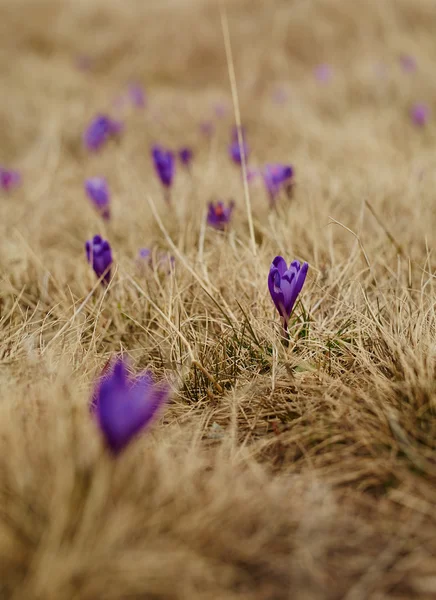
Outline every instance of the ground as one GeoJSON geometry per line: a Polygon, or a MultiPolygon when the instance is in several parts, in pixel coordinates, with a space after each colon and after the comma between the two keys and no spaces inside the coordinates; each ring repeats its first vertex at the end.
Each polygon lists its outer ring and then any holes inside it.
{"type": "Polygon", "coordinates": [[[422,128],[409,118],[413,103],[424,102],[436,113],[436,10],[432,0],[280,0],[124,0],[0,0],[1,129],[0,162],[21,172],[22,184],[0,198],[0,599],[115,599],[428,599],[436,597],[436,480],[435,279],[432,250],[436,226],[435,113],[422,128]],[[128,356],[133,373],[148,368],[173,387],[172,399],[159,420],[115,458],[108,451],[89,408],[94,381],[112,356],[128,356]],[[281,196],[271,210],[261,179],[246,185],[227,151],[231,129],[240,115],[250,148],[249,167],[278,162],[293,164],[295,175],[292,197],[281,196]],[[279,318],[267,290],[270,262],[277,255],[309,262],[309,274],[291,319],[289,344],[282,343],[279,318]],[[153,170],[149,148],[156,142],[175,149],[188,144],[195,152],[191,174],[178,166],[169,207],[153,170]],[[103,111],[124,121],[123,135],[95,155],[84,149],[82,135],[91,118],[103,111]],[[111,242],[115,263],[109,288],[99,285],[85,257],[84,242],[98,232],[111,242]],[[106,224],[90,206],[83,189],[85,177],[106,176],[112,191],[112,219],[106,224]],[[220,199],[237,204],[227,232],[204,226],[208,201],[220,199]],[[174,256],[174,269],[138,267],[137,252],[142,246],[174,256]],[[118,101],[132,81],[146,87],[148,105],[141,111],[118,101]],[[400,57],[414,56],[417,70],[405,70],[400,57]],[[316,77],[319,64],[331,67],[327,82],[316,77]],[[221,119],[215,115],[216,105],[230,109],[221,119]],[[214,123],[209,137],[200,124],[214,123]]]}

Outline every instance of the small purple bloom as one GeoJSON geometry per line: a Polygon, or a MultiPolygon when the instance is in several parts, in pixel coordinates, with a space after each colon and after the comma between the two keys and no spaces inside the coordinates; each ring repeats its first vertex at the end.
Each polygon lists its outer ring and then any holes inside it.
{"type": "Polygon", "coordinates": [[[180,161],[185,167],[189,168],[192,161],[193,155],[193,150],[187,147],[184,147],[179,150],[178,154],[180,161]]]}
{"type": "Polygon", "coordinates": [[[147,248],[141,248],[138,253],[138,257],[142,260],[151,261],[151,250],[147,248]]]}
{"type": "Polygon", "coordinates": [[[245,161],[247,161],[249,153],[249,149],[245,137],[245,128],[241,127],[240,130],[242,142],[241,147],[239,143],[238,128],[236,125],[232,130],[231,137],[231,143],[229,146],[229,154],[232,160],[237,164],[242,164],[242,158],[245,157],[245,161]]]}
{"type": "Polygon", "coordinates": [[[224,230],[229,223],[231,218],[231,217],[235,204],[232,200],[226,208],[221,200],[216,203],[209,202],[208,206],[207,223],[212,227],[219,230],[224,230]]]}
{"type": "Polygon", "coordinates": [[[416,103],[411,107],[410,112],[410,116],[414,124],[420,127],[425,126],[430,116],[430,111],[429,107],[425,104],[421,103],[416,103]]]}
{"type": "Polygon", "coordinates": [[[95,235],[92,240],[88,240],[85,246],[88,263],[91,264],[97,277],[99,278],[103,277],[102,282],[103,285],[107,285],[110,281],[112,260],[112,253],[110,245],[108,241],[102,239],[101,235],[95,235]]]}
{"type": "Polygon", "coordinates": [[[273,164],[269,164],[265,166],[263,173],[263,177],[265,185],[270,197],[271,204],[273,204],[278,194],[283,188],[289,191],[292,184],[294,173],[293,169],[291,165],[273,164]]]}
{"type": "Polygon", "coordinates": [[[174,156],[172,152],[160,146],[156,145],[152,149],[152,156],[156,172],[162,183],[167,188],[171,187],[173,181],[175,166],[174,156]]]}
{"type": "Polygon", "coordinates": [[[5,168],[0,166],[0,188],[4,191],[8,192],[19,185],[21,182],[21,177],[18,171],[13,170],[5,168]]]}
{"type": "Polygon", "coordinates": [[[238,140],[231,142],[229,149],[229,154],[232,160],[237,164],[242,164],[243,157],[247,160],[249,153],[248,144],[243,140],[241,147],[238,140]]]}
{"type": "Polygon", "coordinates": [[[115,454],[120,453],[129,443],[136,436],[149,425],[169,398],[171,388],[165,383],[155,383],[150,372],[146,371],[133,378],[128,374],[126,362],[119,358],[111,367],[109,371],[103,372],[96,385],[94,392],[91,409],[96,418],[102,433],[110,450],[115,454]]]}
{"type": "Polygon", "coordinates": [[[300,266],[300,262],[296,260],[292,262],[288,268],[286,262],[282,256],[276,256],[271,264],[268,279],[268,286],[273,301],[277,309],[283,320],[283,326],[285,333],[287,330],[288,322],[298,296],[304,284],[308,269],[308,263],[304,263],[300,266]]]}
{"type": "Polygon", "coordinates": [[[122,123],[118,121],[113,120],[107,115],[100,114],[95,117],[89,125],[84,134],[84,143],[88,150],[93,151],[98,151],[110,138],[119,134],[122,129],[122,123]]]}
{"type": "Polygon", "coordinates": [[[108,220],[110,219],[110,194],[108,185],[106,179],[99,177],[94,177],[86,180],[85,183],[85,190],[89,198],[98,212],[99,212],[103,219],[108,220]]]}
{"type": "Polygon", "coordinates": [[[318,65],[315,69],[315,78],[321,83],[327,83],[331,80],[332,76],[332,68],[327,64],[320,64],[322,65],[318,65]]]}
{"type": "Polygon", "coordinates": [[[144,108],[146,104],[146,98],[145,93],[143,89],[140,85],[136,84],[131,84],[129,87],[129,96],[132,103],[136,108],[144,108]]]}
{"type": "Polygon", "coordinates": [[[416,59],[412,56],[402,54],[399,59],[402,69],[406,72],[412,72],[416,71],[417,67],[416,59]]]}
{"type": "Polygon", "coordinates": [[[156,268],[158,271],[170,274],[174,268],[175,262],[175,258],[164,251],[158,251],[154,253],[148,248],[141,248],[138,253],[138,256],[136,262],[139,269],[143,274],[145,271],[144,267],[151,268],[151,269],[156,268]]]}

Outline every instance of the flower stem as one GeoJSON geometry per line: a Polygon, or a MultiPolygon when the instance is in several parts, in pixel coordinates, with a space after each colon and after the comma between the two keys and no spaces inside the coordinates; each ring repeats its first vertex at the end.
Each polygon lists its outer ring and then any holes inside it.
{"type": "Polygon", "coordinates": [[[288,328],[287,319],[283,318],[282,321],[282,342],[285,347],[289,347],[289,333],[288,328]]]}

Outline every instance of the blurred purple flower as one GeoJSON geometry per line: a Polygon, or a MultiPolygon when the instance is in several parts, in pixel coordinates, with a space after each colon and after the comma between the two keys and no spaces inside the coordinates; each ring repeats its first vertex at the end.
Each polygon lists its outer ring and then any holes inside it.
{"type": "Polygon", "coordinates": [[[0,166],[0,188],[4,191],[8,192],[19,185],[21,182],[21,176],[19,172],[14,170],[3,167],[0,166]]]}
{"type": "Polygon", "coordinates": [[[215,128],[214,124],[210,121],[204,121],[200,123],[200,130],[202,134],[206,137],[210,137],[214,134],[215,128]]]}
{"type": "Polygon", "coordinates": [[[138,253],[138,255],[139,259],[149,261],[151,261],[151,250],[147,248],[141,248],[138,253]]]}
{"type": "Polygon", "coordinates": [[[275,88],[272,95],[272,99],[274,103],[279,104],[285,104],[289,98],[289,95],[285,88],[281,86],[275,88]]]}
{"type": "Polygon", "coordinates": [[[119,134],[123,127],[122,123],[112,119],[106,115],[100,114],[93,119],[87,128],[84,134],[84,143],[88,150],[93,151],[98,151],[110,138],[119,134]]]}
{"type": "Polygon", "coordinates": [[[331,80],[333,73],[331,66],[327,64],[321,64],[316,67],[314,72],[316,80],[321,83],[327,83],[331,80]]]}
{"type": "Polygon", "coordinates": [[[229,154],[231,158],[236,164],[241,165],[243,157],[247,160],[249,153],[249,149],[247,144],[243,139],[241,147],[239,144],[239,140],[235,140],[230,144],[229,149],[229,154]]]}
{"type": "Polygon", "coordinates": [[[108,241],[102,239],[101,235],[95,235],[92,240],[88,240],[85,245],[87,259],[89,264],[91,264],[97,277],[99,278],[103,277],[102,282],[103,285],[107,285],[110,281],[112,260],[112,253],[110,245],[108,241]]]}
{"type": "Polygon", "coordinates": [[[184,147],[179,150],[178,154],[180,161],[185,167],[189,168],[191,164],[193,157],[193,150],[187,147],[184,147]]]}
{"type": "Polygon", "coordinates": [[[247,173],[246,171],[247,176],[247,180],[250,184],[251,183],[259,176],[260,172],[261,171],[257,168],[253,167],[247,167],[247,173]]]}
{"type": "Polygon", "coordinates": [[[417,68],[417,64],[415,59],[413,56],[402,54],[399,59],[403,71],[408,72],[415,72],[417,68]]]}
{"type": "Polygon", "coordinates": [[[128,89],[130,99],[133,105],[137,108],[144,108],[146,104],[146,98],[144,90],[140,85],[132,83],[129,87],[129,91],[128,89]]]}
{"type": "Polygon", "coordinates": [[[218,119],[222,119],[223,118],[228,114],[229,110],[228,106],[224,103],[223,102],[219,102],[214,105],[214,109],[215,115],[218,119]]]}
{"type": "Polygon", "coordinates": [[[422,103],[416,103],[411,107],[410,112],[410,116],[414,124],[420,127],[425,126],[430,116],[430,109],[426,104],[422,103]]]}
{"type": "Polygon", "coordinates": [[[108,220],[110,219],[110,191],[106,179],[99,177],[95,177],[85,180],[85,190],[89,198],[97,211],[101,215],[103,219],[108,220]]]}
{"type": "Polygon", "coordinates": [[[271,264],[268,279],[268,286],[273,301],[283,321],[283,330],[287,333],[288,322],[298,296],[302,289],[307,275],[308,267],[308,263],[304,262],[301,266],[298,260],[293,261],[288,268],[285,259],[280,256],[276,256],[271,264]]]}
{"type": "Polygon", "coordinates": [[[175,258],[164,251],[157,251],[154,255],[149,248],[141,248],[138,253],[137,262],[138,267],[144,274],[144,267],[155,268],[160,271],[170,274],[174,268],[175,262],[175,258]]]}
{"type": "Polygon", "coordinates": [[[270,200],[271,205],[273,204],[277,196],[282,189],[284,189],[289,192],[292,185],[292,181],[294,174],[293,169],[291,165],[275,164],[267,164],[264,169],[263,174],[263,178],[270,200]]]}
{"type": "Polygon", "coordinates": [[[97,420],[99,426],[109,448],[115,454],[120,453],[129,443],[136,436],[151,423],[170,396],[170,389],[167,383],[155,383],[150,372],[146,371],[135,377],[129,375],[126,362],[120,357],[107,371],[103,372],[96,384],[93,396],[91,409],[97,420]]]}
{"type": "Polygon", "coordinates": [[[175,168],[175,162],[173,153],[158,145],[152,147],[152,156],[154,165],[156,172],[164,187],[169,188],[171,187],[173,180],[175,168]]]}
{"type": "Polygon", "coordinates": [[[224,230],[229,223],[231,218],[231,217],[235,204],[232,200],[226,208],[221,200],[215,203],[209,202],[208,207],[207,221],[208,225],[216,229],[220,230],[224,230]]]}
{"type": "Polygon", "coordinates": [[[246,133],[245,128],[241,126],[240,130],[242,142],[241,146],[239,145],[238,126],[233,126],[231,133],[231,142],[229,146],[229,154],[232,160],[238,165],[242,164],[242,158],[245,157],[245,161],[247,161],[249,154],[249,150],[248,145],[246,141],[246,133]]]}

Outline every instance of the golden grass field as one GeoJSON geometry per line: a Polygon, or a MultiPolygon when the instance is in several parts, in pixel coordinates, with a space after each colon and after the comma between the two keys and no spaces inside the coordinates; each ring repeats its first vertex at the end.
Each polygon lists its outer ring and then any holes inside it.
{"type": "Polygon", "coordinates": [[[268,600],[436,598],[436,326],[434,261],[436,161],[436,6],[433,0],[230,0],[220,5],[210,0],[0,0],[0,163],[20,170],[23,185],[0,199],[0,599],[27,600],[251,599],[268,600]],[[173,397],[161,419],[116,458],[108,453],[88,408],[94,381],[109,359],[124,354],[135,372],[148,367],[174,387],[173,397]],[[229,75],[234,67],[239,109],[251,149],[250,163],[287,162],[295,166],[295,193],[271,211],[262,184],[244,189],[240,173],[227,154],[228,135],[235,121],[229,75]],[[294,313],[288,348],[280,342],[279,318],[267,290],[269,265],[276,254],[309,262],[309,274],[294,313]],[[192,177],[178,168],[171,209],[166,206],[149,155],[154,141],[175,148],[189,144],[195,150],[192,177]],[[125,120],[123,137],[94,156],[83,148],[82,133],[92,117],[103,110],[125,120]],[[84,242],[98,232],[112,243],[115,265],[109,288],[100,287],[85,257],[84,242]],[[113,218],[107,225],[93,210],[82,189],[85,177],[105,175],[113,193],[113,218]],[[204,227],[208,200],[234,198],[237,207],[227,234],[204,227]],[[175,256],[175,272],[138,271],[135,254],[143,245],[175,256]],[[113,101],[132,80],[146,86],[148,108],[118,113],[113,101]],[[231,108],[209,140],[200,133],[199,124],[213,118],[214,104],[224,102],[231,108]],[[434,112],[425,128],[415,127],[408,114],[414,102],[426,102],[434,112]],[[314,79],[314,68],[323,62],[332,66],[333,78],[325,85],[314,79]],[[417,72],[404,72],[398,60],[402,53],[416,57],[417,72]],[[75,63],[82,54],[93,59],[90,71],[79,70],[75,63]],[[230,37],[233,63],[227,61],[224,39],[230,37]],[[273,98],[278,88],[287,96],[281,104],[273,98]]]}

